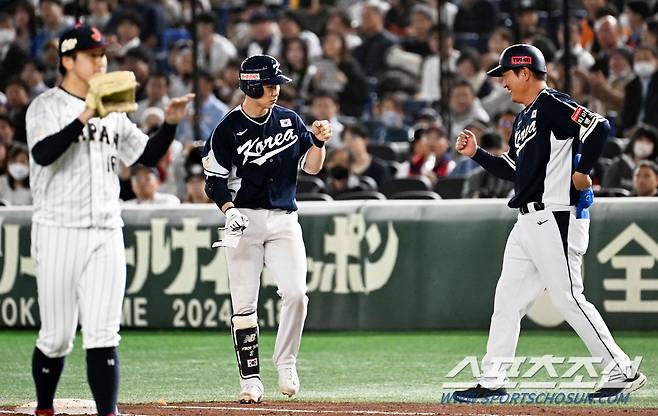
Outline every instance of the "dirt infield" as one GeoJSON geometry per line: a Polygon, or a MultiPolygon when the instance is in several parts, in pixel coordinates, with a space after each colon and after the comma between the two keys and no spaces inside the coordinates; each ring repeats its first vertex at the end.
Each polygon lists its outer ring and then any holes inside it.
{"type": "MultiPolygon", "coordinates": [[[[306,415],[346,415],[417,416],[434,415],[469,416],[516,416],[535,415],[584,416],[612,415],[639,416],[658,415],[658,408],[640,408],[600,405],[569,407],[547,406],[472,405],[421,404],[401,403],[341,403],[281,401],[274,401],[256,405],[241,405],[235,402],[197,403],[180,403],[169,405],[160,404],[120,405],[121,414],[125,416],[149,416],[153,415],[164,416],[176,415],[185,416],[243,415],[247,416],[262,415],[280,416],[289,415],[293,416],[306,415]]],[[[13,408],[2,408],[0,414],[24,414],[15,412],[13,408]]]]}

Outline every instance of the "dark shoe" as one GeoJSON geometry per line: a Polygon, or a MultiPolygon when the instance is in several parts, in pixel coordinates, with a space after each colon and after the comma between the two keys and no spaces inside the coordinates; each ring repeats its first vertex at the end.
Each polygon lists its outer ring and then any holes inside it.
{"type": "Polygon", "coordinates": [[[589,394],[589,397],[595,399],[611,397],[621,394],[626,393],[630,393],[635,391],[639,389],[645,385],[647,381],[647,377],[642,373],[638,371],[635,376],[635,377],[627,379],[622,383],[626,385],[615,387],[604,387],[599,389],[594,392],[589,394]]]}
{"type": "Polygon", "coordinates": [[[465,403],[470,403],[488,400],[489,399],[504,396],[508,394],[506,389],[502,388],[494,389],[489,389],[477,384],[476,386],[468,389],[454,392],[452,396],[455,401],[465,403]]]}

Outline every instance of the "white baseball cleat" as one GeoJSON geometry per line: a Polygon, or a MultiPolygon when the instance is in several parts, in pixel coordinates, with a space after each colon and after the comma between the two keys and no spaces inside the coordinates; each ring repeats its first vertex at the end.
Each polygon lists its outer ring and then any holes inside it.
{"type": "Polygon", "coordinates": [[[241,389],[238,395],[238,401],[243,404],[251,404],[258,403],[262,402],[264,394],[264,390],[263,385],[260,379],[251,379],[249,380],[241,380],[241,389]]]}
{"type": "Polygon", "coordinates": [[[290,367],[288,368],[283,368],[278,370],[278,383],[279,391],[286,396],[291,397],[299,392],[300,384],[297,372],[295,367],[290,367]]]}

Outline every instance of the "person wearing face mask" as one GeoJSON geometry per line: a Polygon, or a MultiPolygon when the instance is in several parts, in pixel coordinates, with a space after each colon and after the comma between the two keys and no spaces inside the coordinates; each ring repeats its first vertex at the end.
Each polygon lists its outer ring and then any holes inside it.
{"type": "Polygon", "coordinates": [[[0,86],[4,86],[4,81],[20,74],[22,67],[28,58],[27,54],[15,43],[16,34],[12,17],[6,13],[0,13],[0,86]]]}
{"type": "Polygon", "coordinates": [[[29,169],[28,164],[29,158],[27,149],[22,144],[15,144],[8,150],[7,165],[7,171],[5,175],[0,176],[0,200],[2,200],[8,205],[32,205],[32,197],[29,185],[29,169]]]}
{"type": "Polygon", "coordinates": [[[633,172],[636,167],[641,161],[646,160],[656,161],[658,154],[658,130],[651,126],[645,125],[640,125],[634,132],[628,145],[625,152],[616,158],[603,177],[602,188],[622,188],[633,191],[633,172]]]}
{"type": "Polygon", "coordinates": [[[628,83],[625,89],[624,101],[621,115],[622,129],[627,132],[640,122],[644,122],[658,128],[658,80],[658,51],[652,47],[644,46],[638,46],[634,52],[634,61],[633,70],[636,76],[633,80],[628,83]]]}

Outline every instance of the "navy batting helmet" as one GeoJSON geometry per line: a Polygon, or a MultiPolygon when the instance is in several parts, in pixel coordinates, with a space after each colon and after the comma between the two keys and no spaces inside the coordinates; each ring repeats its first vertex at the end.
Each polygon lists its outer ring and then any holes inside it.
{"type": "Polygon", "coordinates": [[[263,85],[275,85],[287,83],[292,80],[285,76],[280,69],[280,63],[274,57],[267,55],[254,55],[244,60],[241,65],[239,75],[239,87],[246,95],[252,98],[259,98],[263,96],[264,92],[263,85]]]}
{"type": "Polygon", "coordinates": [[[526,67],[542,73],[547,73],[545,59],[541,51],[533,45],[525,44],[516,44],[508,47],[502,52],[499,61],[499,65],[487,72],[487,75],[494,77],[501,77],[505,71],[515,68],[526,67]]]}

